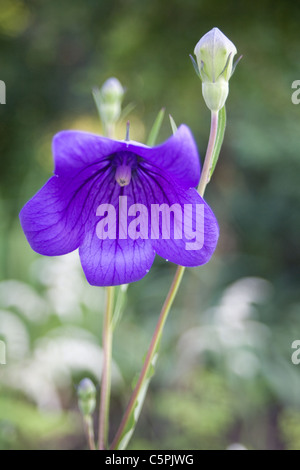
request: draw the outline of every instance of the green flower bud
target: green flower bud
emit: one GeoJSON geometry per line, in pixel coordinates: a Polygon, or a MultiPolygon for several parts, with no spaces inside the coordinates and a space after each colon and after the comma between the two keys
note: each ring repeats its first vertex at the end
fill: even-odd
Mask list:
{"type": "Polygon", "coordinates": [[[235,46],[218,28],[214,28],[203,36],[197,44],[194,50],[196,56],[200,77],[202,81],[202,93],[207,106],[212,111],[218,111],[223,107],[227,98],[229,90],[228,82],[234,70],[233,59],[237,51],[235,46]]]}
{"type": "Polygon", "coordinates": [[[124,94],[124,90],[121,84],[118,79],[117,79],[113,77],[106,80],[101,89],[101,94],[104,102],[106,103],[110,103],[114,104],[117,103],[121,103],[124,94]]]}
{"type": "Polygon", "coordinates": [[[229,91],[229,83],[225,80],[221,80],[215,83],[207,82],[202,82],[202,91],[203,97],[208,108],[212,111],[217,111],[221,109],[224,105],[228,95],[229,91]]]}
{"type": "Polygon", "coordinates": [[[121,111],[121,107],[119,103],[108,103],[102,102],[100,106],[100,113],[101,119],[104,124],[112,124],[116,122],[119,119],[121,111]]]}
{"type": "Polygon", "coordinates": [[[96,403],[96,389],[94,383],[90,379],[86,378],[79,383],[77,390],[78,404],[81,411],[84,416],[92,415],[95,409],[96,403]]]}
{"type": "Polygon", "coordinates": [[[93,94],[98,110],[101,120],[105,128],[108,126],[114,125],[118,120],[120,116],[121,112],[121,106],[123,98],[125,91],[118,79],[114,78],[110,78],[106,80],[101,89],[96,88],[93,90],[93,94]]]}

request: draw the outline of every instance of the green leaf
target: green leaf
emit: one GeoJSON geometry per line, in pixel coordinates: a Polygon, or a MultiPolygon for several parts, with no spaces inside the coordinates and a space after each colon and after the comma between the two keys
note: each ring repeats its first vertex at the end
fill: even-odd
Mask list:
{"type": "Polygon", "coordinates": [[[218,121],[218,125],[216,139],[215,145],[213,150],[212,163],[209,175],[209,180],[210,180],[215,169],[223,142],[226,125],[226,110],[224,105],[219,112],[218,121]]]}
{"type": "Polygon", "coordinates": [[[124,284],[116,287],[116,299],[114,307],[114,309],[112,317],[112,329],[114,330],[119,322],[122,316],[125,307],[127,295],[128,284],[124,284]]]}
{"type": "Polygon", "coordinates": [[[154,146],[157,140],[158,135],[162,124],[165,112],[165,108],[162,108],[159,112],[156,118],[149,135],[146,145],[150,146],[154,146]]]}
{"type": "Polygon", "coordinates": [[[134,110],[136,106],[137,105],[133,103],[129,103],[129,104],[125,106],[121,113],[120,117],[119,117],[118,121],[122,121],[123,120],[134,110]]]}
{"type": "Polygon", "coordinates": [[[170,114],[169,116],[170,122],[173,134],[174,135],[177,131],[177,126],[172,116],[170,114]]]}
{"type": "Polygon", "coordinates": [[[134,431],[141,412],[142,408],[146,395],[151,379],[155,371],[155,367],[158,357],[157,351],[154,355],[149,368],[139,392],[136,398],[134,406],[128,420],[127,424],[122,433],[120,437],[118,445],[115,450],[125,450],[132,436],[134,431]]]}
{"type": "Polygon", "coordinates": [[[195,71],[198,77],[201,79],[201,78],[197,62],[195,60],[191,54],[189,54],[189,56],[191,60],[195,71]]]}
{"type": "Polygon", "coordinates": [[[243,57],[242,54],[233,64],[232,68],[231,77],[235,71],[236,67],[240,61],[243,57]]]}
{"type": "Polygon", "coordinates": [[[102,97],[100,89],[98,87],[94,87],[92,90],[92,93],[97,110],[101,121],[102,118],[101,117],[101,109],[102,97]]]}
{"type": "Polygon", "coordinates": [[[126,427],[125,428],[123,433],[122,434],[120,441],[118,445],[117,450],[125,450],[131,437],[133,433],[135,428],[136,422],[135,423],[134,413],[132,413],[126,427]]]}

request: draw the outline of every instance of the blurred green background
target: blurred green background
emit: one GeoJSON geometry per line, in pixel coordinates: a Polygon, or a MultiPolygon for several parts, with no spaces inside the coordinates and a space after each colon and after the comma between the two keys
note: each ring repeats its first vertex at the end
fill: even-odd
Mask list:
{"type": "MultiPolygon", "coordinates": [[[[208,265],[188,270],[166,327],[156,371],[136,432],[130,444],[130,449],[223,449],[243,446],[249,449],[300,449],[300,367],[291,362],[292,342],[300,337],[300,258],[299,239],[300,217],[300,106],[291,104],[292,82],[300,78],[300,4],[280,1],[245,2],[198,0],[64,0],[57,2],[42,0],[0,0],[0,79],[6,83],[7,103],[0,106],[0,225],[0,338],[6,342],[7,365],[0,365],[0,449],[83,449],[86,444],[76,399],[76,384],[87,375],[98,384],[101,371],[101,336],[104,289],[88,286],[83,276],[76,253],[60,258],[44,258],[31,251],[21,230],[18,218],[19,210],[52,173],[51,139],[56,132],[70,128],[102,133],[90,90],[115,75],[127,89],[124,104],[135,103],[130,115],[132,139],[145,141],[157,113],[163,105],[178,123],[190,125],[203,157],[206,147],[211,119],[201,96],[201,86],[188,56],[201,36],[217,25],[235,44],[243,58],[230,82],[230,94],[227,103],[228,127],[218,166],[205,196],[219,220],[221,233],[217,251],[208,265]]],[[[129,397],[133,379],[140,368],[163,301],[175,270],[174,265],[157,258],[149,276],[129,287],[126,310],[115,334],[111,423],[111,432],[115,431],[129,397]]],[[[172,133],[166,118],[160,136],[161,142],[172,133]]],[[[125,137],[125,121],[117,129],[118,138],[125,137]]]]}

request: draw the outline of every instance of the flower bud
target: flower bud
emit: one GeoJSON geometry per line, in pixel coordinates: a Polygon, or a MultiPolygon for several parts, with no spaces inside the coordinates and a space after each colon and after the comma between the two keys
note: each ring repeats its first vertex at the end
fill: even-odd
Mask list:
{"type": "Polygon", "coordinates": [[[212,111],[217,111],[221,109],[224,105],[228,95],[229,91],[229,86],[226,80],[221,80],[215,83],[205,82],[202,83],[202,91],[203,97],[208,108],[212,111]]]}
{"type": "Polygon", "coordinates": [[[233,59],[237,51],[235,46],[218,28],[214,28],[199,40],[194,50],[196,56],[200,77],[202,81],[202,93],[207,106],[212,111],[218,111],[223,107],[227,98],[229,90],[228,82],[234,70],[233,59]]]}
{"type": "Polygon", "coordinates": [[[88,378],[84,378],[77,387],[78,404],[81,411],[84,416],[87,416],[93,414],[96,404],[96,389],[94,383],[88,378]]]}
{"type": "Polygon", "coordinates": [[[118,79],[117,79],[113,77],[106,80],[101,89],[101,94],[104,102],[107,103],[119,103],[123,100],[124,90],[121,84],[118,79]]]}
{"type": "Polygon", "coordinates": [[[103,85],[100,90],[96,88],[93,91],[94,98],[100,115],[101,120],[104,126],[115,124],[119,118],[121,113],[121,106],[123,97],[125,91],[118,79],[114,78],[109,78],[103,85]]]}

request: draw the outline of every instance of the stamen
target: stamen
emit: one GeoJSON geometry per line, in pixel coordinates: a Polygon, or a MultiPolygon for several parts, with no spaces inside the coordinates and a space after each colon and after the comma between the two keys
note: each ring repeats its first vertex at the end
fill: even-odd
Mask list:
{"type": "Polygon", "coordinates": [[[115,179],[117,182],[121,187],[129,185],[129,184],[131,180],[131,166],[129,166],[123,163],[123,164],[117,167],[115,175],[115,179]]]}

